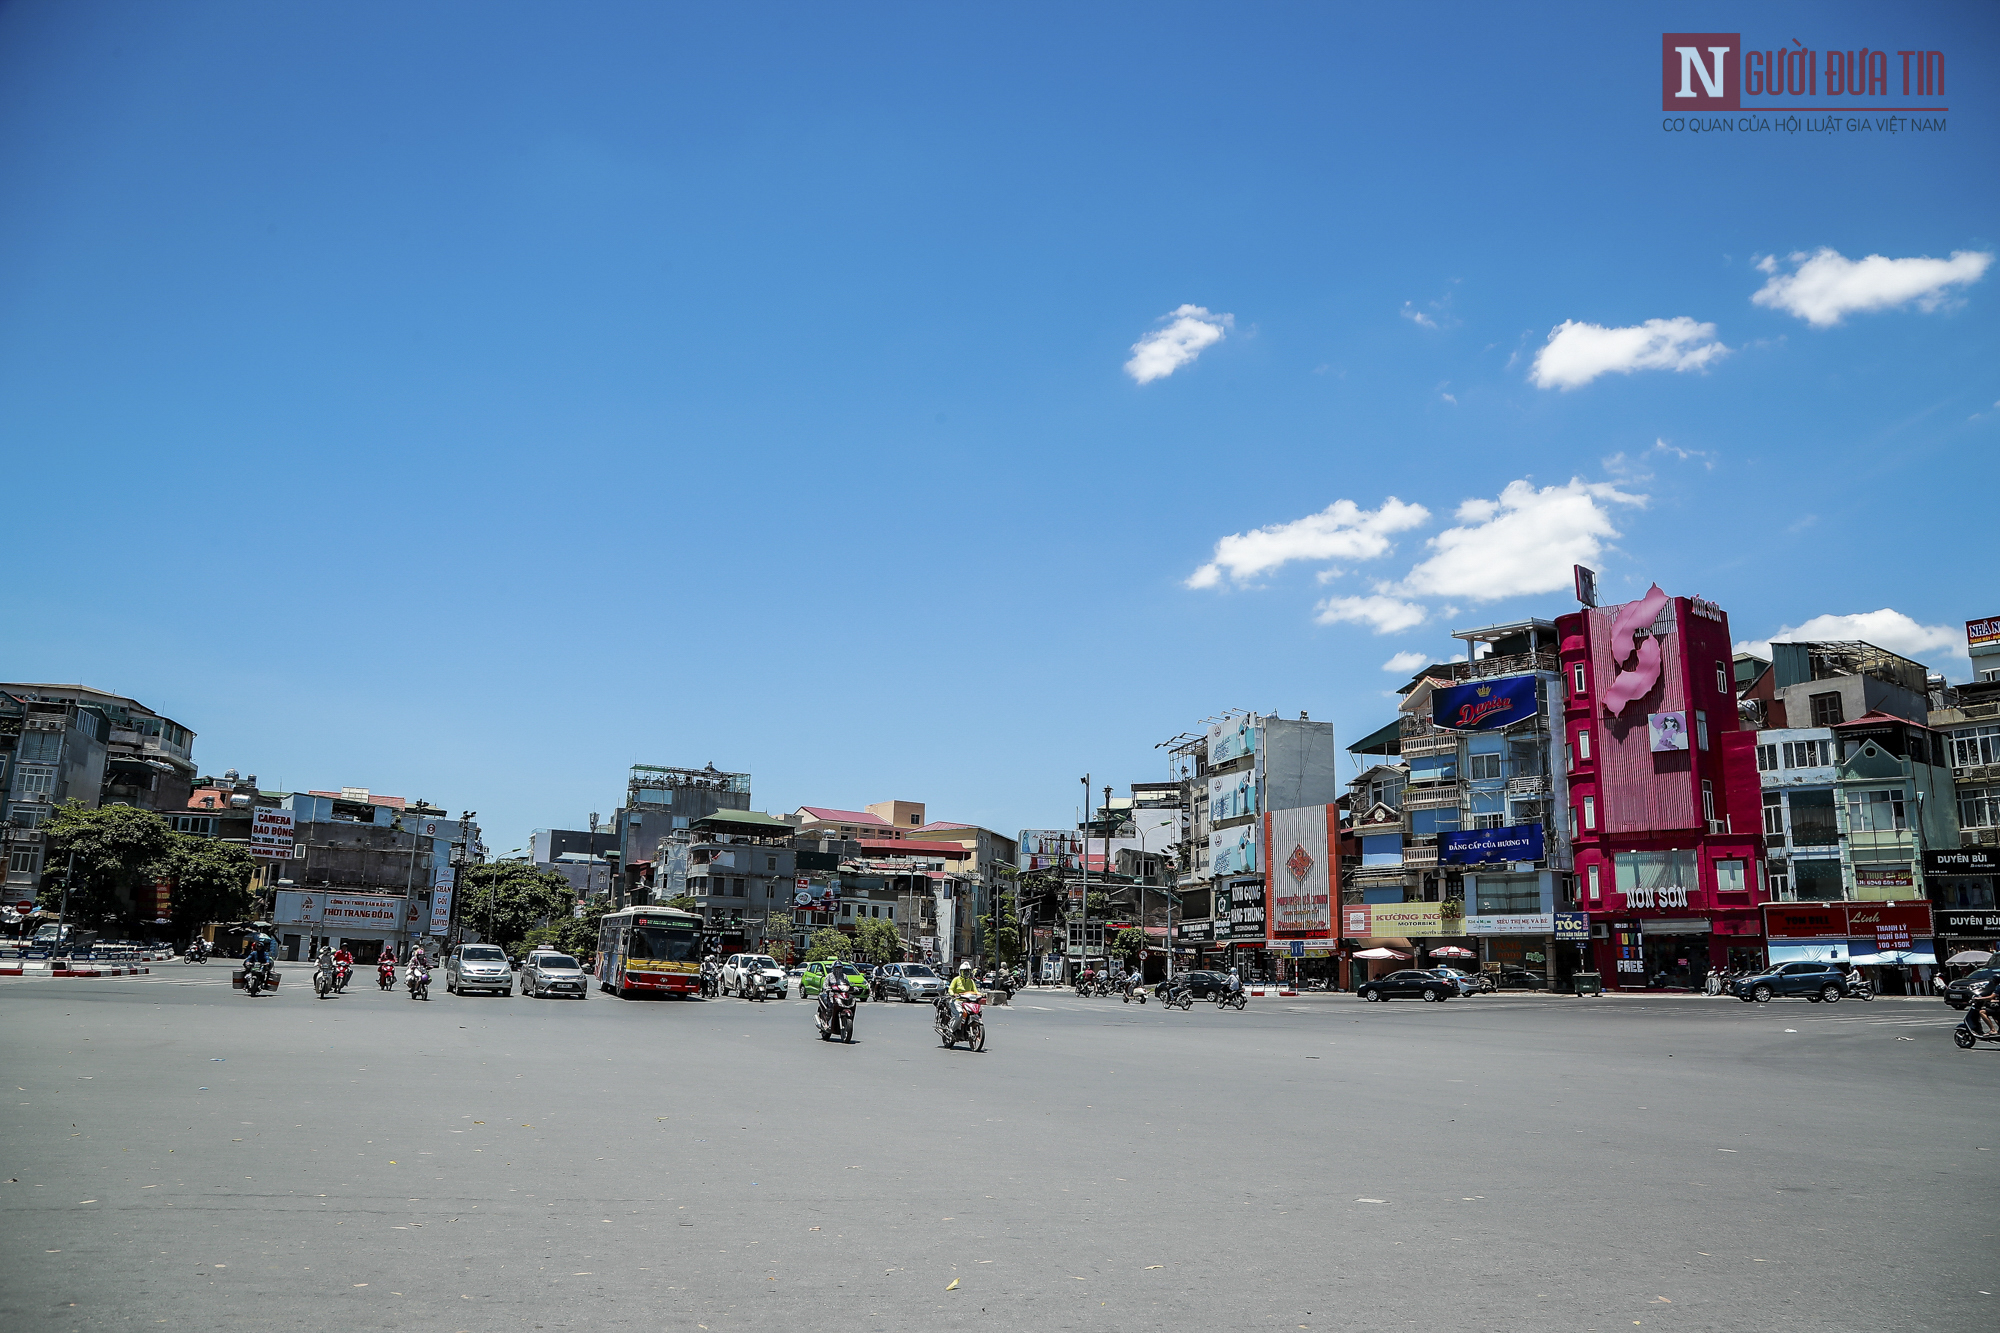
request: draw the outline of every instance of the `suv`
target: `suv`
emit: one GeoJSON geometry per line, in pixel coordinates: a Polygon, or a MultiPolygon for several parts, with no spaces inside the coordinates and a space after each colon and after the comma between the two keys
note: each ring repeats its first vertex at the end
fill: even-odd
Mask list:
{"type": "Polygon", "coordinates": [[[887,964],[878,970],[874,980],[876,997],[886,1000],[892,998],[906,1002],[933,1001],[947,992],[946,982],[927,965],[919,963],[887,964]]]}
{"type": "Polygon", "coordinates": [[[807,964],[799,980],[800,996],[806,998],[819,995],[834,977],[844,977],[858,1003],[870,997],[870,985],[866,971],[853,963],[839,960],[821,960],[807,964]]]}
{"type": "Polygon", "coordinates": [[[511,996],[513,989],[513,976],[507,956],[500,947],[490,944],[463,944],[454,948],[447,956],[444,967],[447,992],[463,995],[475,990],[511,996]]]}
{"type": "Polygon", "coordinates": [[[1846,970],[1839,964],[1828,961],[1786,962],[1766,972],[1738,979],[1732,985],[1730,992],[1745,1002],[1767,1002],[1776,996],[1803,996],[1814,1002],[1836,1002],[1847,992],[1846,970]]]}
{"type": "Polygon", "coordinates": [[[769,955],[745,954],[731,954],[722,966],[719,984],[720,993],[726,996],[733,990],[743,999],[754,992],[784,1000],[788,993],[788,980],[785,973],[769,955]]]}

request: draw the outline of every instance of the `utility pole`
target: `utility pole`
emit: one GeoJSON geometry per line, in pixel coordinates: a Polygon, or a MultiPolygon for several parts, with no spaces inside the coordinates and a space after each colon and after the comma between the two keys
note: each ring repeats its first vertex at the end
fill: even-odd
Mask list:
{"type": "Polygon", "coordinates": [[[52,961],[57,958],[68,958],[72,932],[67,916],[67,902],[73,877],[76,852],[72,843],[65,873],[57,930],[57,947],[51,956],[52,961]]]}
{"type": "Polygon", "coordinates": [[[1079,940],[1083,963],[1087,966],[1089,961],[1088,944],[1089,911],[1088,898],[1088,854],[1091,783],[1091,776],[1087,774],[1081,779],[1085,801],[1081,845],[1082,879],[1081,926],[1079,940]]]}

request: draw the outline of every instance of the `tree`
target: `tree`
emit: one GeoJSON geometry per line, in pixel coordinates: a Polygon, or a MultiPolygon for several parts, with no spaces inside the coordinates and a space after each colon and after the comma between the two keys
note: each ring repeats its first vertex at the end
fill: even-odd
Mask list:
{"type": "Polygon", "coordinates": [[[992,897],[992,910],[982,918],[981,924],[987,953],[997,966],[1010,967],[1018,960],[1020,953],[1020,936],[1018,916],[1012,894],[995,887],[992,897]]]}
{"type": "Polygon", "coordinates": [[[1111,951],[1126,960],[1128,965],[1137,966],[1142,951],[1148,944],[1147,936],[1142,928],[1130,927],[1118,932],[1112,943],[1111,951]]]}
{"type": "Polygon", "coordinates": [[[871,918],[860,922],[851,941],[853,961],[874,964],[883,964],[901,961],[903,949],[901,938],[893,922],[871,918]]]}
{"type": "Polygon", "coordinates": [[[598,948],[601,918],[610,908],[610,899],[601,895],[585,902],[581,915],[565,916],[528,931],[522,942],[527,947],[547,947],[584,959],[598,948]]]}
{"type": "Polygon", "coordinates": [[[557,872],[539,870],[524,862],[513,861],[471,867],[465,873],[458,908],[458,923],[512,953],[519,951],[530,931],[541,925],[556,925],[574,919],[575,891],[570,882],[557,872]]]}
{"type": "Polygon", "coordinates": [[[854,951],[851,938],[846,934],[831,926],[824,926],[815,931],[808,942],[805,954],[805,962],[828,960],[847,960],[854,951]]]}
{"type": "Polygon", "coordinates": [[[179,932],[191,936],[203,923],[237,921],[249,914],[254,903],[250,884],[255,872],[255,861],[245,848],[190,834],[176,833],[161,866],[161,875],[171,881],[172,916],[179,932]]]}
{"type": "Polygon", "coordinates": [[[96,924],[112,921],[136,929],[141,902],[151,908],[153,887],[174,845],[174,834],[168,822],[156,813],[118,804],[93,810],[73,801],[61,804],[45,825],[48,849],[41,904],[52,909],[62,903],[64,878],[74,851],[74,880],[69,885],[69,912],[73,922],[96,924]]]}
{"type": "Polygon", "coordinates": [[[681,894],[669,899],[664,905],[669,908],[689,912],[699,915],[701,910],[698,900],[689,895],[681,894]]]}

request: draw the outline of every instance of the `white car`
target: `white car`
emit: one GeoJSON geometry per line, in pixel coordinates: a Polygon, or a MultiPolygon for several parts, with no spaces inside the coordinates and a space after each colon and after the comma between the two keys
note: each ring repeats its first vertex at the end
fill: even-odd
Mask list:
{"type": "Polygon", "coordinates": [[[722,995],[733,993],[748,999],[754,994],[781,999],[787,998],[789,985],[786,973],[770,956],[754,954],[732,954],[723,964],[719,986],[722,995]]]}

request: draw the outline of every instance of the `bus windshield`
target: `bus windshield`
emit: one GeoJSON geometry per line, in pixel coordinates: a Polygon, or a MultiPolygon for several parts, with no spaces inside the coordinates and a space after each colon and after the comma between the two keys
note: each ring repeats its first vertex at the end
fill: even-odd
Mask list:
{"type": "Polygon", "coordinates": [[[628,957],[635,960],[688,962],[698,961],[696,934],[691,928],[675,928],[664,926],[639,925],[632,927],[628,957]]]}

